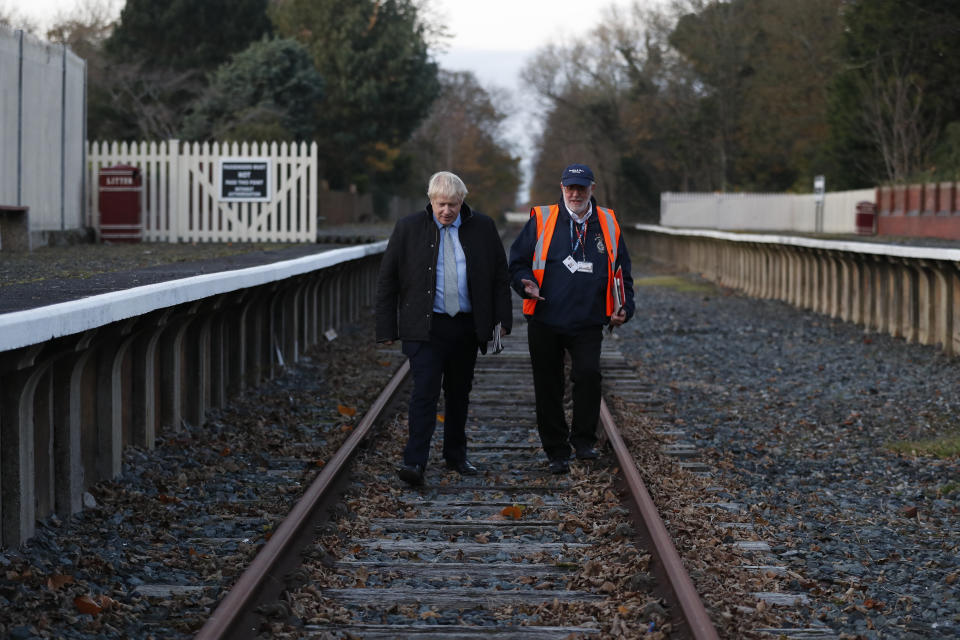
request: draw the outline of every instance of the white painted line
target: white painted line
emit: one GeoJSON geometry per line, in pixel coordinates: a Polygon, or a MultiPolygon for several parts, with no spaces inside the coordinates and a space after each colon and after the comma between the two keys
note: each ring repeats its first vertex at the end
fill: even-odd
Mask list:
{"type": "Polygon", "coordinates": [[[128,289],[22,311],[0,314],[0,352],[40,343],[63,336],[71,335],[157,310],[229,292],[262,285],[318,270],[348,261],[384,252],[388,241],[338,249],[296,259],[248,268],[190,277],[128,289]]]}
{"type": "Polygon", "coordinates": [[[768,234],[734,233],[692,228],[673,228],[654,225],[637,224],[633,227],[638,230],[677,236],[688,236],[710,238],[734,242],[745,242],[784,245],[840,251],[864,254],[909,258],[954,261],[960,262],[960,249],[921,247],[864,242],[821,240],[803,237],[768,234]]]}

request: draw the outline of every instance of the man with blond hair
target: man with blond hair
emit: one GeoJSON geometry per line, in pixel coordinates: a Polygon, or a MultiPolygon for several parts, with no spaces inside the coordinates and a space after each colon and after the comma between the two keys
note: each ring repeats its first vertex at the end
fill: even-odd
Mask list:
{"type": "Polygon", "coordinates": [[[476,474],[479,470],[468,460],[465,424],[478,348],[484,354],[498,322],[503,335],[510,332],[512,317],[506,260],[502,242],[492,218],[471,209],[464,201],[468,190],[458,175],[440,171],[430,178],[427,194],[429,202],[425,209],[396,222],[379,270],[376,312],[376,340],[388,344],[401,339],[403,352],[409,359],[413,382],[408,415],[408,439],[398,471],[399,478],[411,486],[423,485],[441,388],[444,394],[443,454],[447,467],[461,474],[476,474]]]}

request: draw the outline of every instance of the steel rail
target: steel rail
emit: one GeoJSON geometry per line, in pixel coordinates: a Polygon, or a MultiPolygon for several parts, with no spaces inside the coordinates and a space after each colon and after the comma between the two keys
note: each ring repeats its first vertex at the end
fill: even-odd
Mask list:
{"type": "Polygon", "coordinates": [[[404,361],[344,443],[327,463],[288,515],[258,553],[197,634],[194,640],[218,640],[253,636],[256,630],[238,628],[244,618],[251,610],[270,577],[296,547],[296,541],[314,514],[318,505],[322,504],[359,446],[368,434],[409,372],[409,361],[404,361]]]}
{"type": "Polygon", "coordinates": [[[632,501],[640,516],[641,533],[654,560],[653,568],[667,592],[666,596],[673,609],[680,612],[679,617],[674,613],[675,622],[685,624],[691,637],[697,640],[719,640],[719,636],[706,611],[693,583],[685,569],[669,534],[641,478],[635,462],[632,457],[614,422],[606,402],[601,400],[600,421],[606,436],[614,452],[632,501]]]}

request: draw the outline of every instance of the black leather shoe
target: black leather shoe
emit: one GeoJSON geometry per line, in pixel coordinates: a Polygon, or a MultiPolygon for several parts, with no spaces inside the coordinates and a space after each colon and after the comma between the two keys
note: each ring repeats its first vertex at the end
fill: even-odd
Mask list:
{"type": "Polygon", "coordinates": [[[424,467],[418,464],[412,465],[402,464],[398,470],[398,477],[409,485],[412,486],[421,486],[424,482],[424,467]]]}
{"type": "Polygon", "coordinates": [[[447,468],[456,471],[462,475],[475,475],[479,473],[479,469],[467,459],[463,459],[462,461],[447,461],[446,464],[447,468]]]}
{"type": "Polygon", "coordinates": [[[598,458],[598,453],[594,447],[590,446],[584,446],[576,449],[575,457],[579,460],[592,460],[598,458]]]}
{"type": "Polygon", "coordinates": [[[565,474],[569,472],[569,464],[568,460],[564,459],[557,458],[549,460],[549,465],[550,471],[554,474],[565,474]]]}

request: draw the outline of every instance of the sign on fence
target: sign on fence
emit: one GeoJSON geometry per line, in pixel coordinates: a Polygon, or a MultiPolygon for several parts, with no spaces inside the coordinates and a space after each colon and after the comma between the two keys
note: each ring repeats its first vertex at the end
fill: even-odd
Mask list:
{"type": "Polygon", "coordinates": [[[272,196],[269,190],[270,180],[270,158],[220,158],[219,163],[219,201],[248,202],[269,202],[272,196]]]}

